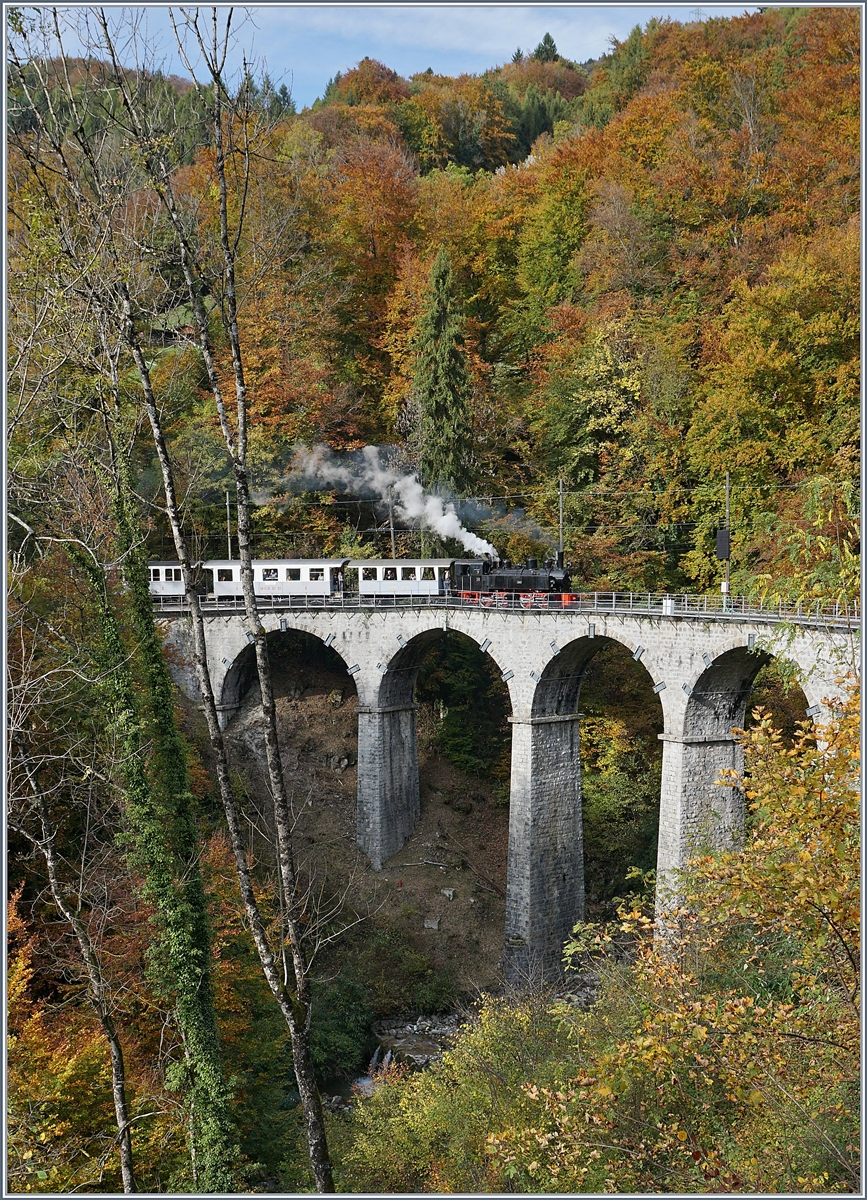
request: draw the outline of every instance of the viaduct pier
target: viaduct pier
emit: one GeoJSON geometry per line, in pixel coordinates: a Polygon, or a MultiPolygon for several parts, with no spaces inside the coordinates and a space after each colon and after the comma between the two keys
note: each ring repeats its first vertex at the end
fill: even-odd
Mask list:
{"type": "MultiPolygon", "coordinates": [[[[663,708],[663,746],[658,849],[658,879],[665,882],[701,845],[731,846],[744,826],[744,796],[735,788],[717,786],[720,770],[742,768],[742,754],[731,729],[744,724],[751,687],[759,669],[775,655],[792,662],[807,700],[807,715],[822,721],[840,690],[840,679],[859,662],[857,613],[838,609],[764,608],[735,600],[723,611],[719,597],[596,594],[582,596],[567,608],[478,607],[450,597],[403,598],[391,606],[360,604],[357,597],[309,598],[304,607],[260,600],[259,617],[270,641],[290,630],[305,633],[336,650],[354,681],[358,699],[358,768],[357,841],[376,870],[405,844],[420,816],[414,684],[426,651],[434,641],[458,632],[471,639],[493,660],[507,686],[511,703],[512,745],[504,966],[508,978],[558,974],[563,943],[584,911],[579,708],[581,684],[592,656],[608,641],[620,642],[642,666],[663,708]]],[[[204,604],[209,667],[223,723],[227,725],[255,677],[252,637],[241,605],[222,601],[204,604]]],[[[200,699],[192,664],[190,621],[181,603],[169,600],[157,611],[177,684],[192,700],[200,699]]]]}

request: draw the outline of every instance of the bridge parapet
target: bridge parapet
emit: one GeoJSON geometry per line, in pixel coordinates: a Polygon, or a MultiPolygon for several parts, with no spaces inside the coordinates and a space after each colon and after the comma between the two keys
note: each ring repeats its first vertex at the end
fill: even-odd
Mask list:
{"type": "MultiPolygon", "coordinates": [[[[823,602],[799,603],[755,601],[745,597],[727,597],[717,594],[682,594],[594,592],[571,594],[567,596],[490,596],[483,600],[462,598],[458,595],[378,596],[375,601],[352,593],[331,596],[259,597],[257,602],[261,611],[354,610],[366,611],[439,608],[467,610],[522,612],[529,611],[632,614],[666,617],[702,617],[723,621],[753,620],[817,627],[854,628],[860,625],[860,606],[856,603],[823,602]]],[[[200,602],[204,612],[243,613],[244,607],[242,599],[203,597],[200,602]]],[[[154,597],[155,610],[172,613],[187,611],[184,597],[154,597]]]]}

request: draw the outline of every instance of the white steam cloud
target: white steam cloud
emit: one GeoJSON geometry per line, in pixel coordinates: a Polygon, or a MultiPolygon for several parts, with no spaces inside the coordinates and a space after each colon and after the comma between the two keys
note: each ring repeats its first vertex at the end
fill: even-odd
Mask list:
{"type": "Polygon", "coordinates": [[[311,453],[298,447],[295,455],[293,477],[321,485],[331,485],[356,495],[371,496],[385,503],[392,502],[396,514],[408,522],[421,524],[443,538],[456,539],[470,554],[498,556],[495,546],[466,529],[460,521],[453,503],[433,494],[425,493],[417,477],[411,474],[401,475],[383,466],[378,447],[368,446],[352,457],[351,462],[339,461],[327,447],[317,445],[311,453]]]}

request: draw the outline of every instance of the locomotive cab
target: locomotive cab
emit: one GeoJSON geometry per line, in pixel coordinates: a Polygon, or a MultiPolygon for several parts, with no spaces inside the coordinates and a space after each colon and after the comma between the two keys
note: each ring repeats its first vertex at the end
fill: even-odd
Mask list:
{"type": "Polygon", "coordinates": [[[464,591],[475,592],[483,590],[479,583],[482,577],[488,574],[491,568],[491,561],[488,557],[484,559],[464,560],[456,560],[453,569],[455,590],[460,592],[464,591]]]}

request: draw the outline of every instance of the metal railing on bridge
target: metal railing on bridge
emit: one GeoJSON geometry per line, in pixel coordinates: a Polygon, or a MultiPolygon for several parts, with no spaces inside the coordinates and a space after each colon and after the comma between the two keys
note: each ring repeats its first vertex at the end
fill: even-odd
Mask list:
{"type": "MultiPolygon", "coordinates": [[[[829,624],[848,627],[861,623],[858,604],[821,601],[799,603],[760,601],[717,594],[705,595],[606,592],[583,592],[562,595],[542,593],[440,594],[436,595],[414,594],[368,597],[353,593],[340,593],[332,595],[256,596],[260,612],[335,609],[368,610],[411,608],[436,608],[526,612],[549,612],[707,618],[715,620],[754,620],[811,624],[829,624]]],[[[200,604],[203,612],[244,612],[243,598],[201,595],[200,604]]],[[[168,612],[187,611],[185,597],[153,597],[156,610],[168,612]]]]}

